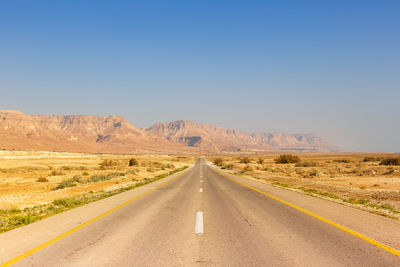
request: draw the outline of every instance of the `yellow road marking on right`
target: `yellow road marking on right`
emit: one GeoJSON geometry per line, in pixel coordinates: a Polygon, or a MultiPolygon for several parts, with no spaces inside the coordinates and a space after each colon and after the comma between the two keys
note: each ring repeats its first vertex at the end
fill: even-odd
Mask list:
{"type": "Polygon", "coordinates": [[[275,200],[305,213],[322,221],[340,229],[367,242],[387,251],[395,255],[400,257],[400,251],[388,246],[368,237],[356,232],[356,231],[350,229],[336,223],[316,214],[295,205],[286,201],[280,199],[274,196],[269,194],[250,186],[245,184],[230,177],[229,177],[218,171],[216,171],[217,173],[226,178],[241,185],[257,192],[275,200]]]}

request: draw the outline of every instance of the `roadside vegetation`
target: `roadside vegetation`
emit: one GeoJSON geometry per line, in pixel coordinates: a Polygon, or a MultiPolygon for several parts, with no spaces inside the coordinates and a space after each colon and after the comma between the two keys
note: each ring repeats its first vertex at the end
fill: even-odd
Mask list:
{"type": "Polygon", "coordinates": [[[326,198],[349,205],[354,205],[375,213],[400,219],[400,158],[398,154],[372,153],[319,153],[275,154],[271,153],[263,155],[229,156],[221,156],[219,167],[233,174],[251,178],[255,178],[261,181],[298,191],[315,196],[326,198]]]}
{"type": "MultiPolygon", "coordinates": [[[[139,181],[135,180],[128,184],[120,188],[107,191],[101,190],[95,192],[91,191],[75,197],[58,199],[48,204],[35,206],[23,209],[16,209],[18,208],[0,210],[0,232],[4,232],[39,220],[64,211],[90,203],[102,199],[145,185],[164,178],[168,176],[184,170],[189,166],[183,166],[183,167],[175,169],[169,172],[160,174],[151,178],[145,178],[139,181]]],[[[70,179],[62,182],[58,185],[58,189],[62,189],[67,187],[76,186],[76,183],[80,183],[75,179],[70,179]]],[[[112,173],[111,175],[103,176],[99,175],[91,177],[91,182],[95,182],[99,179],[113,179],[110,177],[120,176],[124,173],[112,173]]]]}
{"type": "Polygon", "coordinates": [[[53,202],[63,199],[75,199],[69,201],[75,205],[100,198],[118,190],[126,190],[135,186],[139,186],[143,183],[151,182],[154,177],[161,178],[193,163],[195,156],[149,155],[102,155],[47,152],[23,152],[14,151],[12,159],[4,158],[0,160],[0,228],[7,228],[11,225],[18,225],[51,215],[60,211],[60,207],[53,202]]]}
{"type": "Polygon", "coordinates": [[[283,164],[296,163],[300,162],[300,157],[296,155],[288,154],[283,154],[285,155],[280,155],[280,156],[274,159],[275,163],[279,164],[283,164]]]}
{"type": "Polygon", "coordinates": [[[213,163],[217,166],[222,166],[224,162],[222,158],[218,157],[218,158],[213,159],[213,163]]]}
{"type": "Polygon", "coordinates": [[[358,206],[365,209],[370,212],[387,217],[390,217],[395,219],[399,219],[399,216],[393,216],[400,214],[400,209],[395,209],[392,205],[388,204],[382,204],[380,205],[375,203],[371,203],[370,200],[366,199],[348,198],[344,198],[334,194],[310,188],[300,187],[292,187],[287,184],[277,183],[279,182],[273,182],[272,185],[285,188],[292,189],[305,193],[308,195],[315,196],[336,201],[337,202],[358,206]]]}
{"type": "Polygon", "coordinates": [[[383,159],[380,163],[380,165],[385,165],[389,166],[390,165],[395,166],[399,166],[400,164],[400,158],[385,158],[387,159],[383,159]]]}

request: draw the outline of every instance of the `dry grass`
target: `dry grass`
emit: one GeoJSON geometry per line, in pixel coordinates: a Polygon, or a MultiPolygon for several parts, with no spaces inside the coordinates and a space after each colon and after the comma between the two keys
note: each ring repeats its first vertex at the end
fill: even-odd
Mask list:
{"type": "MultiPolygon", "coordinates": [[[[395,217],[400,218],[400,177],[400,166],[379,164],[386,158],[399,158],[399,154],[357,153],[305,153],[296,155],[300,157],[300,162],[289,164],[276,164],[274,160],[278,155],[277,154],[245,156],[250,159],[243,163],[243,156],[227,156],[221,157],[224,164],[220,167],[236,174],[249,177],[255,177],[264,181],[297,189],[302,191],[306,190],[306,193],[318,192],[318,194],[326,197],[333,196],[348,203],[367,206],[374,209],[382,209],[390,213],[395,217]]],[[[212,161],[212,157],[207,159],[212,161]]]]}
{"type": "Polygon", "coordinates": [[[139,164],[134,166],[129,166],[129,162],[132,156],[95,155],[66,153],[34,152],[0,151],[0,209],[22,209],[39,205],[44,205],[60,199],[75,197],[89,192],[110,191],[129,186],[140,181],[170,172],[181,167],[189,165],[194,161],[194,157],[182,157],[162,155],[148,155],[134,156],[139,164]]]}

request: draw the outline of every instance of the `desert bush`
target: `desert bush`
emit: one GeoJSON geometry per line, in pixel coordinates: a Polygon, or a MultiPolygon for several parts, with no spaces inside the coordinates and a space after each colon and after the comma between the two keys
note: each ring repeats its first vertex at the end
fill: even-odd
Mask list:
{"type": "Polygon", "coordinates": [[[89,182],[97,182],[111,179],[111,178],[103,174],[94,174],[96,175],[92,175],[88,181],[89,182]]]}
{"type": "Polygon", "coordinates": [[[121,172],[114,172],[107,175],[110,176],[117,177],[120,176],[125,176],[125,173],[121,172]]]}
{"type": "Polygon", "coordinates": [[[274,160],[276,164],[281,164],[296,163],[300,162],[300,158],[296,155],[288,154],[284,154],[274,159],[274,160]]]}
{"type": "Polygon", "coordinates": [[[62,166],[61,169],[65,171],[71,171],[72,169],[72,167],[68,166],[62,166]]]}
{"type": "Polygon", "coordinates": [[[233,169],[234,167],[234,165],[232,164],[227,164],[222,167],[224,169],[233,169]]]}
{"type": "Polygon", "coordinates": [[[376,172],[375,171],[370,169],[365,169],[367,170],[363,170],[362,173],[364,175],[368,175],[372,176],[376,174],[376,172]]]}
{"type": "Polygon", "coordinates": [[[320,176],[321,174],[321,172],[317,170],[313,169],[315,170],[311,170],[313,171],[308,175],[311,177],[320,176]]]}
{"type": "Polygon", "coordinates": [[[389,170],[382,174],[387,175],[400,173],[398,170],[393,169],[389,169],[389,170]]]}
{"type": "Polygon", "coordinates": [[[239,158],[239,162],[242,163],[247,164],[251,162],[251,159],[248,157],[244,156],[239,158]]]}
{"type": "Polygon", "coordinates": [[[74,175],[72,179],[74,181],[79,183],[83,183],[85,181],[83,181],[81,176],[79,175],[74,175]]]}
{"type": "Polygon", "coordinates": [[[104,160],[98,165],[101,165],[99,166],[103,168],[116,166],[119,164],[114,160],[110,159],[106,159],[104,160]]]}
{"type": "Polygon", "coordinates": [[[60,170],[54,170],[49,174],[52,176],[61,176],[65,174],[65,173],[60,170]]]}
{"type": "Polygon", "coordinates": [[[63,181],[55,188],[55,190],[62,189],[70,187],[72,187],[76,186],[76,184],[74,180],[72,179],[68,179],[63,181]]]}
{"type": "Polygon", "coordinates": [[[215,158],[213,161],[213,163],[217,166],[222,166],[223,164],[223,159],[221,158],[215,158]]]}
{"type": "Polygon", "coordinates": [[[37,182],[49,182],[49,180],[48,179],[44,177],[41,177],[37,179],[37,182]]]}
{"type": "Polygon", "coordinates": [[[109,180],[119,176],[125,176],[125,173],[119,172],[114,172],[106,175],[102,174],[96,174],[91,176],[89,180],[88,178],[88,182],[96,182],[109,180]]]}
{"type": "Polygon", "coordinates": [[[396,166],[400,165],[400,158],[386,158],[381,161],[379,165],[396,166]]]}
{"type": "Polygon", "coordinates": [[[347,159],[339,159],[337,160],[333,160],[333,162],[338,163],[351,163],[351,161],[347,159]]]}
{"type": "Polygon", "coordinates": [[[254,170],[252,166],[250,165],[246,165],[243,170],[244,171],[253,171],[254,170]]]}
{"type": "Polygon", "coordinates": [[[295,167],[316,167],[320,165],[316,162],[299,162],[295,164],[295,167]]]}
{"type": "Polygon", "coordinates": [[[159,162],[156,161],[154,162],[149,163],[149,165],[152,165],[156,167],[163,167],[163,164],[159,162]]]}
{"type": "Polygon", "coordinates": [[[375,162],[380,161],[384,158],[378,157],[365,157],[363,160],[363,162],[375,162]]]}
{"type": "Polygon", "coordinates": [[[84,166],[80,166],[75,169],[82,171],[84,171],[88,169],[84,166]]]}
{"type": "Polygon", "coordinates": [[[259,164],[263,164],[264,163],[264,159],[262,158],[258,158],[257,163],[259,164]]]}
{"type": "Polygon", "coordinates": [[[129,166],[138,166],[139,165],[138,161],[134,158],[131,158],[129,161],[129,166]]]}
{"type": "Polygon", "coordinates": [[[86,172],[86,171],[81,174],[84,176],[88,176],[89,174],[89,172],[86,172]]]}

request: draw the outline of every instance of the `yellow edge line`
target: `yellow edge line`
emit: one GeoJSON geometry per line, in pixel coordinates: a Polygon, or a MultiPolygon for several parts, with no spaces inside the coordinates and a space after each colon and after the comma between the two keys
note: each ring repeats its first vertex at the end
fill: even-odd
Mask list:
{"type": "Polygon", "coordinates": [[[350,229],[336,223],[318,215],[288,202],[280,199],[274,196],[259,190],[255,188],[245,184],[230,177],[229,177],[218,171],[215,171],[218,173],[222,176],[230,180],[248,188],[266,196],[296,209],[305,213],[322,221],[340,229],[367,242],[387,251],[395,255],[400,256],[400,251],[383,244],[375,240],[358,233],[350,229]]]}
{"type": "Polygon", "coordinates": [[[9,266],[32,254],[49,245],[55,242],[76,231],[94,222],[116,210],[117,210],[126,205],[138,199],[139,198],[144,196],[164,186],[181,177],[184,173],[181,173],[181,174],[169,181],[138,196],[102,214],[76,227],[62,234],[47,242],[42,244],[35,248],[11,260],[0,265],[0,267],[4,267],[9,266]]]}

